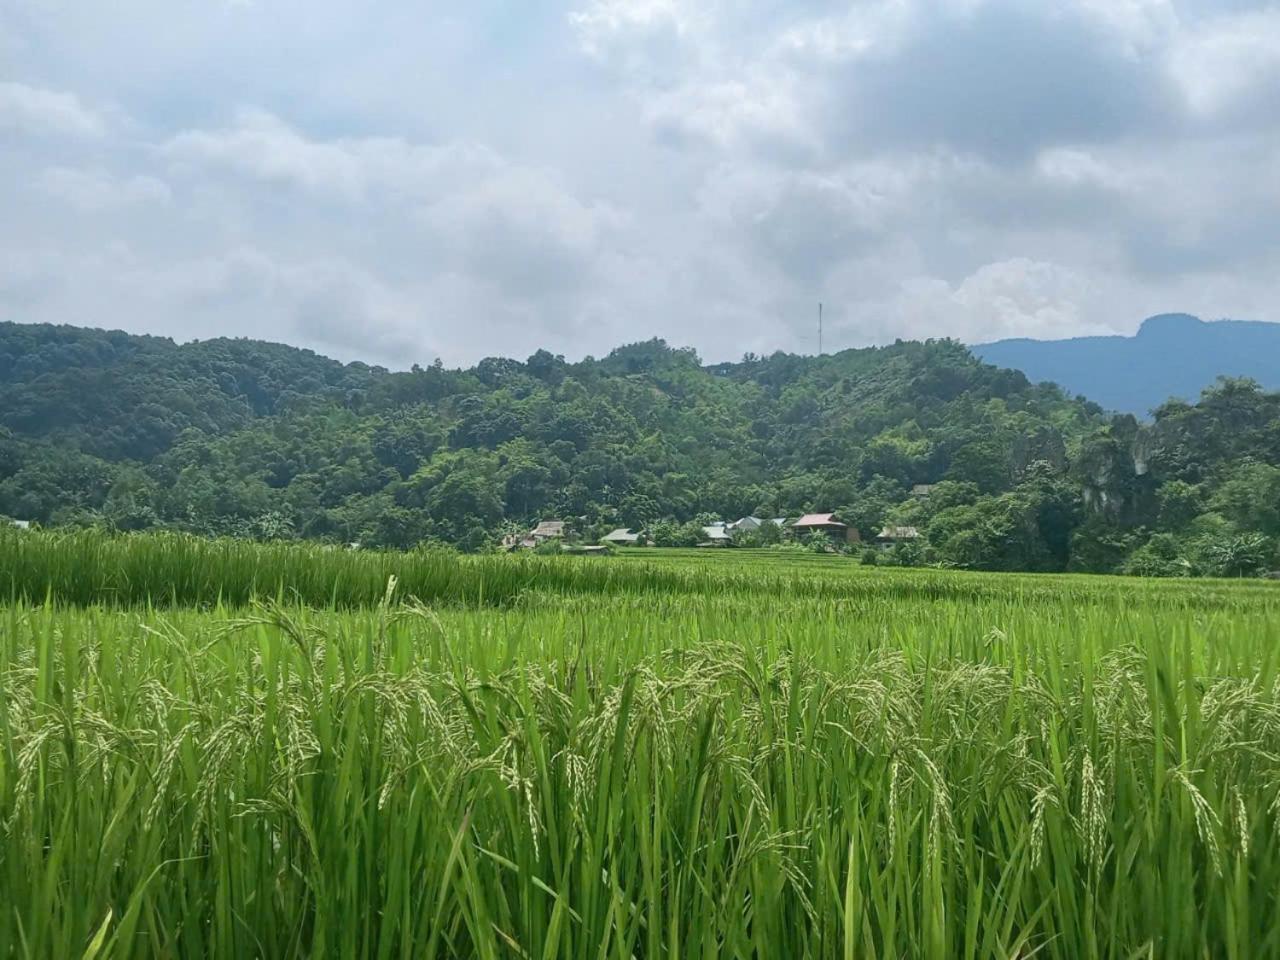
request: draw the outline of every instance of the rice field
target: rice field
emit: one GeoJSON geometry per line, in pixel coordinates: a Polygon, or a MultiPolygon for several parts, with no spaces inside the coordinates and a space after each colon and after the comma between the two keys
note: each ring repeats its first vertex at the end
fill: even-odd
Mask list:
{"type": "Polygon", "coordinates": [[[1179,582],[1091,576],[986,574],[865,567],[850,558],[756,550],[622,550],[617,556],[543,557],[528,555],[461,556],[441,551],[407,553],[348,550],[315,544],[260,544],[239,540],[207,540],[184,535],[107,536],[96,532],[17,532],[0,528],[0,600],[122,607],[233,607],[268,600],[332,609],[366,608],[382,603],[390,577],[399,584],[392,599],[471,608],[503,607],[561,597],[632,598],[768,598],[770,603],[792,599],[844,602],[892,596],[905,601],[997,602],[1015,597],[1027,602],[1139,602],[1180,609],[1225,609],[1255,602],[1278,603],[1280,584],[1260,580],[1179,582]]]}
{"type": "Polygon", "coordinates": [[[1161,583],[1078,577],[1007,577],[870,569],[829,561],[770,564],[765,557],[487,558],[369,554],[158,538],[0,537],[0,955],[23,957],[536,957],[540,958],[775,957],[1256,957],[1280,955],[1280,590],[1273,584],[1161,583]]]}

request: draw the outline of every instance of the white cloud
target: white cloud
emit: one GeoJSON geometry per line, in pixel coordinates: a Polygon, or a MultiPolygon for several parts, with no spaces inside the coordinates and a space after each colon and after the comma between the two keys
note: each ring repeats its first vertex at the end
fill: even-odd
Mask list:
{"type": "Polygon", "coordinates": [[[1171,75],[1180,86],[1192,110],[1201,117],[1211,116],[1238,106],[1242,101],[1255,103],[1268,113],[1272,122],[1276,120],[1276,96],[1280,94],[1280,9],[1270,8],[1213,18],[1184,32],[1170,48],[1168,64],[1171,75]]]}
{"type": "Polygon", "coordinates": [[[916,28],[920,17],[928,15],[915,0],[871,0],[871,2],[850,4],[833,15],[803,19],[782,31],[774,44],[774,52],[789,56],[796,62],[809,58],[838,63],[870,57],[886,58],[895,54],[912,29],[916,28]]]}
{"type": "MultiPolygon", "coordinates": [[[[972,326],[988,335],[1014,335],[1052,338],[1082,332],[1091,326],[1081,309],[1088,287],[1084,278],[1055,264],[1017,258],[986,265],[962,281],[951,295],[955,305],[976,321],[972,326]]],[[[1093,330],[1106,330],[1104,326],[1094,323],[1093,330]]]]}
{"type": "Polygon", "coordinates": [[[711,0],[696,3],[685,0],[593,0],[580,10],[571,11],[568,17],[585,52],[600,59],[615,51],[615,44],[636,42],[637,38],[645,39],[668,31],[677,39],[686,38],[708,24],[711,0]]]}
{"type": "Polygon", "coordinates": [[[95,213],[138,204],[155,203],[167,203],[171,198],[171,190],[165,182],[153,176],[141,175],[118,177],[100,169],[81,169],[66,167],[50,167],[39,175],[37,183],[44,192],[84,213],[95,213]]]}
{"type": "Polygon", "coordinates": [[[1131,178],[1127,173],[1110,165],[1088,150],[1064,147],[1045,150],[1037,157],[1036,164],[1037,172],[1048,181],[1069,185],[1090,185],[1109,190],[1122,190],[1131,184],[1131,178]]]}
{"type": "Polygon", "coordinates": [[[104,123],[101,117],[82,103],[78,97],[70,93],[50,90],[15,82],[0,82],[0,130],[7,130],[22,135],[57,135],[75,137],[98,137],[104,132],[104,123]]]}
{"type": "MultiPolygon", "coordinates": [[[[292,186],[336,199],[355,201],[363,199],[371,189],[379,187],[404,192],[429,184],[441,160],[442,151],[414,146],[396,138],[338,139],[324,142],[306,137],[273,115],[261,110],[245,109],[238,112],[236,124],[228,128],[187,130],[175,136],[162,147],[164,155],[180,163],[211,165],[272,184],[292,186]]],[[[485,151],[476,150],[467,160],[480,167],[490,161],[485,151]]]]}
{"type": "Polygon", "coordinates": [[[706,140],[722,148],[733,148],[758,137],[768,140],[788,142],[800,147],[813,147],[813,141],[803,122],[801,108],[787,83],[766,75],[702,84],[691,84],[656,94],[647,100],[644,109],[646,118],[661,138],[675,141],[706,140]]]}
{"type": "MultiPolygon", "coordinates": [[[[867,268],[850,270],[836,280],[838,290],[853,284],[863,289],[863,297],[851,308],[838,306],[831,329],[837,343],[850,346],[891,341],[898,330],[910,327],[913,337],[949,337],[972,343],[1012,336],[1047,338],[1114,332],[1110,326],[1089,316],[1096,300],[1088,282],[1070,269],[1053,263],[1018,258],[985,264],[956,283],[925,273],[909,273],[910,262],[896,261],[899,282],[868,286],[867,268]]],[[[871,269],[887,267],[887,262],[879,261],[871,269]]]]}

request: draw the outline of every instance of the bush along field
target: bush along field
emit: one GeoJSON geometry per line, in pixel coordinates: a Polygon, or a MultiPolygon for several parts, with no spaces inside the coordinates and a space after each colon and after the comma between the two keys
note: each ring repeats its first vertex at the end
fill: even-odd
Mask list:
{"type": "Polygon", "coordinates": [[[665,567],[615,559],[402,557],[145,539],[43,538],[0,545],[0,827],[0,954],[27,957],[1123,957],[1280,956],[1274,893],[1280,885],[1280,591],[1275,586],[961,575],[816,564],[806,571],[672,558],[665,567]]]}

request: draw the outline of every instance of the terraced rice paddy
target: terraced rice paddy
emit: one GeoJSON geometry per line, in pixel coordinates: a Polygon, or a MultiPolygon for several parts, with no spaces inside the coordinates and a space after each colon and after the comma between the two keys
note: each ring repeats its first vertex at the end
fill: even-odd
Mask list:
{"type": "Polygon", "coordinates": [[[1271,584],[1171,583],[870,570],[849,563],[752,555],[525,559],[378,555],[165,538],[0,537],[0,956],[93,957],[1255,957],[1280,955],[1280,590],[1271,584]]]}

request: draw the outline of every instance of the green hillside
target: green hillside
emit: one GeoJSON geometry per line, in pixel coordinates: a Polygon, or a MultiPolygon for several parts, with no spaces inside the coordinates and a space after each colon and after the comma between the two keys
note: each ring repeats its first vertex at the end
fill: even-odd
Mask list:
{"type": "Polygon", "coordinates": [[[1170,403],[1148,427],[1027,379],[1023,374],[983,364],[955,341],[908,342],[814,358],[782,354],[705,367],[694,353],[651,340],[573,364],[542,350],[527,360],[488,359],[465,371],[433,367],[402,372],[329,360],[307,351],[244,339],[178,344],[166,339],[78,328],[0,324],[0,514],[49,525],[163,528],[265,539],[303,538],[401,548],[438,540],[476,551],[541,517],[569,518],[586,538],[618,525],[671,530],[691,521],[834,511],[870,539],[887,523],[917,526],[922,540],[882,555],[883,561],[1024,570],[1131,570],[1150,573],[1255,573],[1274,567],[1280,513],[1280,398],[1246,382],[1223,381],[1195,404],[1170,403]],[[931,484],[927,498],[910,491],[931,484]]]}

